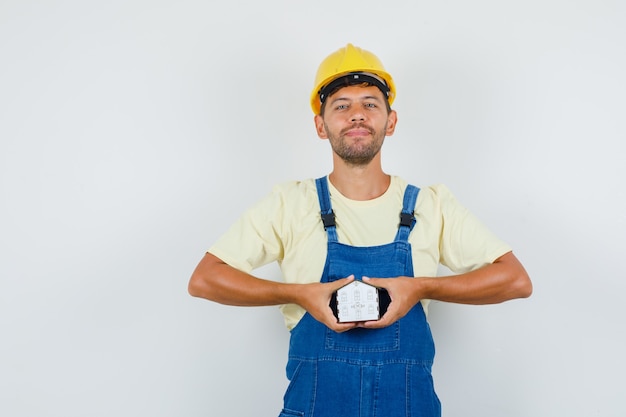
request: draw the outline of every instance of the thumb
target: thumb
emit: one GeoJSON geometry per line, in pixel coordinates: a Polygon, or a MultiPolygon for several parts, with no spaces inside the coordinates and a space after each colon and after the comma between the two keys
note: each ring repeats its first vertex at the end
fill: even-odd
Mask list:
{"type": "Polygon", "coordinates": [[[364,276],[363,279],[363,281],[371,285],[378,287],[383,287],[382,282],[383,282],[382,279],[378,278],[372,278],[364,276]]]}
{"type": "Polygon", "coordinates": [[[348,276],[348,277],[337,280],[332,283],[333,285],[333,289],[336,290],[348,284],[353,281],[354,281],[355,278],[354,275],[353,275],[348,276]]]}

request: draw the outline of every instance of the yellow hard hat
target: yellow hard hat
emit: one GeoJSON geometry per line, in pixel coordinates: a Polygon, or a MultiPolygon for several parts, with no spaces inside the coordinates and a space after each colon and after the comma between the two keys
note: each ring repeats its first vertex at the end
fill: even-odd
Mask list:
{"type": "Polygon", "coordinates": [[[316,74],[314,88],[311,95],[311,108],[315,114],[319,114],[322,103],[334,88],[328,88],[343,85],[347,85],[367,82],[380,88],[386,96],[390,106],[393,102],[396,95],[395,85],[391,76],[385,70],[380,60],[372,53],[348,43],[346,47],[337,50],[324,59],[320,65],[316,74]]]}

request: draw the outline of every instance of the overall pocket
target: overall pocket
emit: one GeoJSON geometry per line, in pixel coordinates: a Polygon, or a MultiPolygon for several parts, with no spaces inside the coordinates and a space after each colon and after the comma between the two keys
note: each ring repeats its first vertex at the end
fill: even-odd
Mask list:
{"type": "Polygon", "coordinates": [[[288,368],[292,370],[288,376],[290,383],[284,395],[284,407],[279,417],[286,416],[305,416],[305,410],[310,410],[314,401],[315,391],[315,384],[317,377],[317,364],[312,361],[301,361],[294,359],[289,359],[288,368]]]}

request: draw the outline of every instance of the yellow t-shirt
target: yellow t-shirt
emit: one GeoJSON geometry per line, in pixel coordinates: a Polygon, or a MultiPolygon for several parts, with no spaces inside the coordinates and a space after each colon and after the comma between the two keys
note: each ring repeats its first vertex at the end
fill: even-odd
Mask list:
{"type": "MultiPolygon", "coordinates": [[[[302,181],[292,181],[275,186],[270,194],[248,209],[208,251],[235,268],[249,273],[257,268],[274,261],[279,263],[284,281],[288,283],[308,283],[320,281],[327,254],[327,236],[321,221],[319,204],[314,178],[302,181]]],[[[435,277],[440,263],[456,273],[471,271],[490,263],[512,249],[508,245],[493,235],[484,225],[456,200],[445,185],[434,185],[420,190],[415,207],[416,224],[409,237],[415,277],[435,277]]],[[[407,181],[393,175],[388,190],[378,198],[365,201],[350,200],[344,196],[328,181],[331,202],[335,215],[339,242],[354,246],[374,246],[392,242],[397,232],[404,193],[407,181]]],[[[290,304],[281,306],[286,326],[291,330],[306,313],[300,306],[290,304]]]]}

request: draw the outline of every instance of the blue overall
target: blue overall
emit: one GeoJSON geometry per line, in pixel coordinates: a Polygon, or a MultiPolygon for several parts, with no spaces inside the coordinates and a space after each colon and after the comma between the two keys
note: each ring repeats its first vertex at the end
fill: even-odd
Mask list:
{"type": "MultiPolygon", "coordinates": [[[[435,393],[431,373],[434,356],[434,344],[421,302],[399,321],[383,329],[356,328],[343,333],[337,333],[320,323],[307,312],[291,332],[287,376],[290,382],[284,397],[284,408],[279,417],[293,416],[312,417],[439,417],[441,413],[440,402],[435,393]]],[[[321,282],[331,282],[353,274],[357,280],[365,276],[384,278],[413,275],[411,248],[408,237],[415,223],[413,212],[419,188],[409,185],[405,192],[400,225],[394,241],[380,246],[356,247],[338,243],[334,221],[327,222],[328,216],[333,216],[326,176],[316,180],[321,211],[328,237],[328,252],[321,282]]]]}

